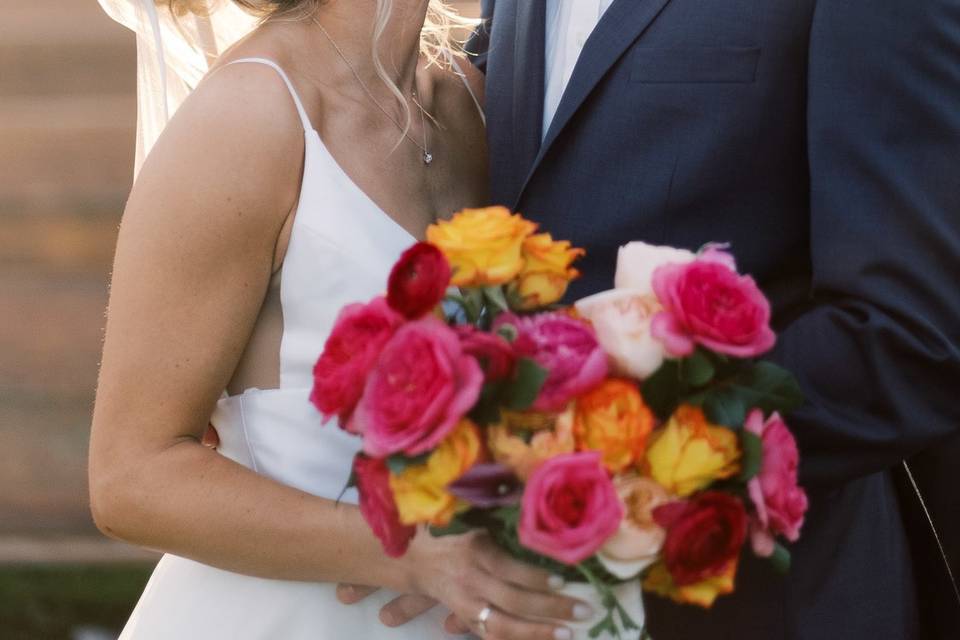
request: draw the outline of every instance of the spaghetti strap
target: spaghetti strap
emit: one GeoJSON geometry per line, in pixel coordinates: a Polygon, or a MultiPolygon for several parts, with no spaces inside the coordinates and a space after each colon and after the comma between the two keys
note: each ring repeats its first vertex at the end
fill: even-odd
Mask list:
{"type": "Polygon", "coordinates": [[[482,122],[485,127],[486,125],[486,120],[485,113],[478,99],[465,74],[454,56],[448,53],[450,63],[454,71],[462,80],[476,107],[482,122]]]}
{"type": "Polygon", "coordinates": [[[276,63],[269,59],[256,57],[249,57],[235,60],[228,63],[225,66],[242,63],[253,63],[265,65],[274,69],[282,78],[288,89],[294,102],[302,123],[304,130],[309,131],[313,130],[313,126],[298,94],[290,79],[281,67],[276,63]]]}

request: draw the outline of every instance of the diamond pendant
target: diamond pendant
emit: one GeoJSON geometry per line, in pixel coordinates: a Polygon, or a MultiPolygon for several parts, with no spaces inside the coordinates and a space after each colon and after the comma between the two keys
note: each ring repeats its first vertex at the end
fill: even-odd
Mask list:
{"type": "Polygon", "coordinates": [[[433,161],[433,155],[430,153],[425,151],[423,155],[423,160],[425,165],[431,165],[433,161]]]}

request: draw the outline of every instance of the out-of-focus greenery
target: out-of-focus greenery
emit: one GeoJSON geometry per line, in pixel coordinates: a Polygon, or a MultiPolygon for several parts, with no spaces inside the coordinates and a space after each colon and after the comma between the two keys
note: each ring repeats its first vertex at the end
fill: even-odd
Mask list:
{"type": "Polygon", "coordinates": [[[69,640],[75,628],[89,626],[120,631],[150,576],[151,567],[138,564],[120,564],[103,566],[22,566],[0,567],[0,640],[69,640]]]}

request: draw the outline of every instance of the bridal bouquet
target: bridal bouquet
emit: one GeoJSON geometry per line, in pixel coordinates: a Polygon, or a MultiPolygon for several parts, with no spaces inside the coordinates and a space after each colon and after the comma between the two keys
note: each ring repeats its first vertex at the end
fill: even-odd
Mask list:
{"type": "Polygon", "coordinates": [[[319,412],[362,440],[362,452],[354,459],[351,485],[358,487],[362,514],[391,556],[402,555],[420,525],[439,536],[483,528],[512,555],[594,588],[603,613],[591,624],[590,637],[640,636],[635,604],[620,602],[627,584],[680,602],[710,607],[719,595],[732,592],[739,559],[748,539],[753,552],[786,570],[790,555],[778,539],[797,540],[808,503],[797,482],[798,450],[783,416],[803,401],[791,374],[758,358],[774,346],[769,304],[751,277],[738,274],[733,256],[720,245],[709,245],[698,253],[631,242],[620,251],[614,288],[565,307],[557,305],[578,272],[572,265],[584,252],[537,230],[537,225],[500,207],[462,212],[429,228],[427,239],[406,251],[391,272],[385,296],[344,308],[316,364],[312,400],[319,412]]]}

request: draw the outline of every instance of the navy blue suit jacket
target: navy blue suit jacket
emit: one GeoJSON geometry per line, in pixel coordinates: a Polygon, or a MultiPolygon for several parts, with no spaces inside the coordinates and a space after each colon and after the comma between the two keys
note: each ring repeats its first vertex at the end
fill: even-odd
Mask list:
{"type": "Polygon", "coordinates": [[[650,598],[651,622],[656,640],[683,638],[895,639],[917,637],[913,576],[890,472],[900,461],[955,434],[960,424],[960,0],[615,0],[587,42],[545,140],[541,142],[544,83],[544,0],[485,0],[486,23],[472,44],[485,71],[493,199],[527,214],[559,238],[569,238],[589,250],[572,298],[611,287],[618,245],[633,239],[694,249],[709,241],[729,242],[743,270],[755,276],[773,302],[779,339],[774,358],[798,375],[809,403],[790,418],[803,452],[802,480],[810,490],[812,505],[791,574],[783,580],[758,561],[743,561],[736,595],[723,598],[709,614],[650,598]]]}

